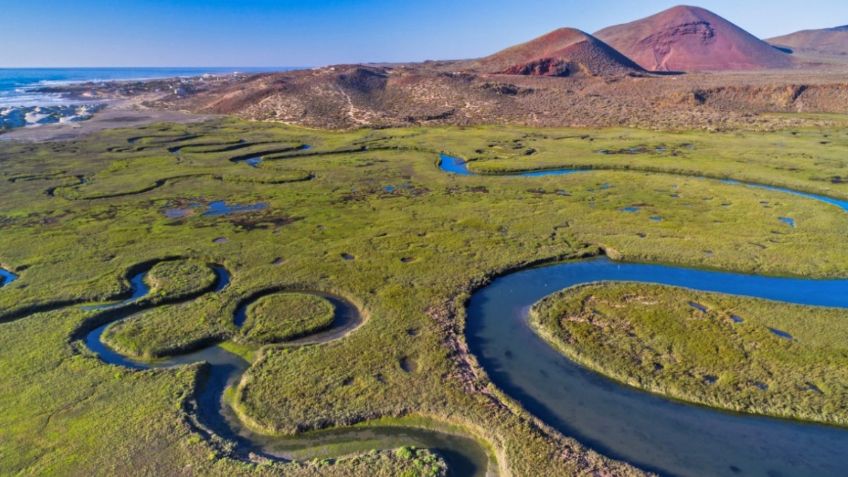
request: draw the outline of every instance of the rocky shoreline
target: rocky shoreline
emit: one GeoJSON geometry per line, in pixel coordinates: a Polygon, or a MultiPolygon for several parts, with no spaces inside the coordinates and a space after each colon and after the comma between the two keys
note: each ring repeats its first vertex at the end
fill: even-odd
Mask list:
{"type": "Polygon", "coordinates": [[[93,104],[73,104],[42,106],[10,106],[0,107],[0,132],[18,128],[39,126],[51,124],[61,124],[85,121],[92,118],[95,113],[100,111],[106,106],[103,102],[93,104]]]}
{"type": "Polygon", "coordinates": [[[243,81],[250,75],[239,73],[234,74],[205,74],[192,77],[175,77],[156,79],[101,81],[91,81],[39,87],[28,90],[33,93],[60,98],[54,104],[0,105],[0,134],[16,129],[84,122],[91,119],[110,104],[130,102],[147,109],[163,98],[180,99],[243,81]]]}
{"type": "Polygon", "coordinates": [[[215,88],[237,83],[245,80],[252,75],[243,73],[234,73],[230,74],[205,74],[189,77],[175,77],[152,79],[101,81],[93,81],[41,87],[34,91],[39,93],[50,94],[58,94],[70,100],[80,101],[137,98],[143,96],[154,98],[165,97],[182,98],[215,88]]]}

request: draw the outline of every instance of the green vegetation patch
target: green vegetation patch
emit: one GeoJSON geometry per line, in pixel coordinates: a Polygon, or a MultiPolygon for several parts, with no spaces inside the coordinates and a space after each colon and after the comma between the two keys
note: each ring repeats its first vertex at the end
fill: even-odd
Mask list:
{"type": "MultiPolygon", "coordinates": [[[[323,131],[225,119],[187,125],[159,124],[128,130],[107,130],[73,141],[38,144],[9,143],[0,148],[0,263],[21,276],[0,291],[2,314],[61,301],[106,301],[126,291],[125,271],[157,257],[202,257],[210,263],[225,263],[235,279],[227,289],[176,305],[163,305],[115,324],[106,333],[107,344],[136,356],[160,356],[238,336],[233,312],[244,297],[271,288],[331,290],[356,302],[368,315],[366,324],[341,339],[315,346],[264,348],[231,395],[237,413],[250,428],[288,434],[386,418],[426,415],[459,426],[490,445],[503,475],[639,474],[634,468],[608,459],[567,438],[552,441],[519,406],[492,406],[492,394],[499,395],[482,373],[468,373],[462,352],[463,302],[471,289],[503,270],[551,257],[578,256],[603,246],[626,259],[762,273],[842,277],[848,269],[848,216],[841,209],[802,197],[682,175],[726,176],[848,198],[848,134],[843,130],[804,129],[766,133],[667,133],[629,129],[587,130],[490,127],[323,131]],[[560,167],[593,167],[608,169],[565,176],[528,178],[450,175],[436,167],[440,150],[472,160],[472,171],[493,172],[560,167]],[[204,217],[202,205],[217,201],[235,204],[267,203],[266,210],[204,217]],[[200,203],[192,217],[167,217],[162,209],[200,203]],[[264,156],[259,168],[231,160],[247,153],[264,156]],[[281,175],[304,176],[308,170],[313,180],[272,184],[281,175]],[[302,144],[313,146],[307,151],[267,153],[302,144]],[[780,216],[795,219],[795,228],[779,221],[780,216]]],[[[0,474],[174,475],[187,472],[199,475],[400,475],[410,467],[393,452],[369,453],[300,464],[246,464],[224,457],[190,427],[185,405],[197,389],[198,366],[141,373],[106,365],[67,342],[91,313],[71,307],[6,322],[0,336],[0,417],[0,474]]],[[[798,391],[792,414],[803,408],[838,415],[844,351],[838,312],[760,304],[775,313],[732,308],[745,322],[729,329],[739,332],[757,320],[793,336],[789,341],[760,326],[757,347],[744,340],[753,363],[746,368],[733,359],[722,365],[736,373],[736,381],[704,364],[688,389],[727,389],[753,410],[790,402],[777,391],[803,385],[802,375],[822,392],[798,391]],[[803,314],[805,327],[772,320],[803,314]],[[693,382],[707,374],[718,376],[713,388],[693,382]],[[766,391],[747,384],[762,381],[766,391]]],[[[199,259],[182,278],[155,285],[156,293],[179,294],[205,287],[214,278],[199,259]]],[[[731,310],[699,297],[709,310],[731,310]]],[[[254,349],[227,347],[250,359],[254,349]]],[[[684,371],[670,381],[686,381],[684,371]]]]}
{"type": "Polygon", "coordinates": [[[173,174],[169,176],[160,176],[159,172],[173,167],[174,160],[167,156],[140,156],[115,160],[110,162],[107,167],[90,176],[84,176],[74,185],[69,186],[63,185],[54,190],[55,195],[69,200],[86,200],[105,199],[145,193],[160,187],[169,181],[174,182],[186,176],[194,176],[194,171],[183,174],[173,174]]]}
{"type": "Polygon", "coordinates": [[[210,265],[198,260],[189,259],[185,260],[172,260],[160,262],[153,266],[144,279],[151,288],[151,300],[167,298],[173,299],[199,293],[213,286],[216,280],[216,276],[210,265]]]}
{"type": "Polygon", "coordinates": [[[171,305],[162,305],[117,322],[107,328],[102,338],[106,344],[122,353],[142,359],[152,359],[200,348],[214,342],[222,341],[230,337],[235,331],[232,322],[232,295],[211,293],[186,303],[171,305]]]}
{"type": "Polygon", "coordinates": [[[412,467],[404,472],[400,477],[414,477],[418,476],[427,477],[438,477],[447,475],[448,469],[444,461],[428,450],[417,449],[412,447],[401,447],[395,451],[395,457],[401,461],[409,462],[412,467]]]}
{"type": "Polygon", "coordinates": [[[372,451],[340,458],[316,459],[301,465],[301,469],[294,466],[285,467],[287,474],[295,470],[300,471],[298,475],[358,475],[378,477],[443,477],[448,475],[448,467],[446,463],[438,454],[426,449],[403,447],[395,450],[372,451]]]}
{"type": "Polygon", "coordinates": [[[264,184],[282,184],[292,182],[297,182],[310,180],[313,176],[310,172],[302,170],[288,170],[270,167],[260,167],[254,168],[243,166],[241,170],[229,172],[221,176],[224,181],[264,184]]]}
{"type": "Polygon", "coordinates": [[[584,286],[551,295],[535,305],[532,311],[532,323],[541,334],[569,357],[590,368],[636,387],[691,402],[733,410],[844,425],[848,423],[848,311],[783,304],[764,300],[698,292],[680,288],[655,285],[623,283],[584,286]]]}
{"type": "Polygon", "coordinates": [[[249,306],[247,310],[247,318],[244,324],[242,333],[245,340],[249,342],[260,344],[283,342],[308,335],[327,328],[332,324],[334,317],[334,307],[328,300],[316,295],[301,293],[277,293],[270,295],[263,296],[249,306]]]}

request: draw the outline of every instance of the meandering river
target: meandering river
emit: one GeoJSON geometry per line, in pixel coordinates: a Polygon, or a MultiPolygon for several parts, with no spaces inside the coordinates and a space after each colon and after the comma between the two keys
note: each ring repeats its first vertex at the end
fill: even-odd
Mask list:
{"type": "MultiPolygon", "coordinates": [[[[558,290],[595,282],[641,282],[684,287],[695,290],[746,296],[805,305],[848,308],[848,280],[820,280],[759,276],[658,265],[613,262],[605,257],[527,269],[504,275],[472,295],[468,305],[467,338],[471,349],[494,383],[549,425],[605,454],[662,474],[688,476],[720,475],[781,476],[842,476],[848,467],[848,429],[725,412],[667,399],[614,382],[569,360],[537,335],[529,325],[530,306],[558,290]]],[[[776,187],[725,181],[802,196],[848,209],[846,201],[776,187]]],[[[473,175],[463,160],[443,155],[439,164],[443,171],[461,175],[473,175]]],[[[524,177],[575,173],[573,169],[515,173],[524,177]]]]}
{"type": "MultiPolygon", "coordinates": [[[[123,354],[104,343],[102,337],[107,328],[116,322],[130,318],[157,306],[144,300],[151,291],[144,279],[154,264],[150,263],[130,276],[131,296],[119,303],[86,308],[100,313],[91,320],[97,325],[81,329],[74,338],[79,339],[103,361],[110,364],[138,370],[171,367],[206,362],[206,374],[197,391],[195,412],[200,427],[199,432],[217,435],[236,443],[238,455],[245,459],[252,453],[275,459],[290,460],[306,457],[333,457],[347,449],[351,452],[362,450],[362,442],[366,440],[368,449],[391,449],[404,446],[434,449],[447,461],[452,476],[486,476],[489,457],[481,445],[471,438],[427,429],[396,426],[385,426],[334,429],[290,437],[260,435],[246,428],[223,398],[226,389],[237,384],[244,372],[250,367],[250,363],[216,344],[194,351],[155,361],[142,361],[123,354]],[[309,450],[333,444],[335,454],[328,456],[315,454],[309,450]]],[[[297,291],[322,296],[334,306],[335,316],[330,328],[299,339],[287,342],[286,346],[318,345],[342,338],[362,324],[363,320],[357,307],[345,299],[331,294],[319,292],[297,291]]],[[[248,296],[239,303],[234,314],[233,323],[239,328],[243,325],[248,306],[258,299],[269,294],[291,292],[282,288],[269,288],[248,296]]],[[[230,274],[224,267],[210,264],[217,278],[208,293],[220,293],[230,285],[230,274]]],[[[186,302],[199,296],[191,296],[176,302],[186,302]]]]}
{"type": "Polygon", "coordinates": [[[529,411],[560,431],[609,456],[625,460],[647,469],[670,475],[833,476],[844,475],[848,448],[848,430],[833,427],[723,412],[670,400],[616,383],[578,365],[553,348],[527,325],[530,306],[556,291],[582,284],[605,281],[633,281],[685,287],[696,290],[756,297],[808,305],[848,307],[848,280],[808,280],[747,275],[656,265],[621,263],[601,258],[529,269],[505,275],[473,294],[468,307],[467,338],[471,349],[496,385],[523,404],[529,411]]]}

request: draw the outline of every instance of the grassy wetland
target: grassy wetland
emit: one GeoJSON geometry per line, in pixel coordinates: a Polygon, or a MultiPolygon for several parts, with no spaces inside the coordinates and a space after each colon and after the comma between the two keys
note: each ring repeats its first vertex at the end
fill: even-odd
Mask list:
{"type": "Polygon", "coordinates": [[[636,387],[684,400],[731,410],[823,422],[843,426],[848,424],[848,409],[846,405],[846,338],[848,334],[848,313],[840,309],[815,309],[761,300],[690,291],[680,288],[628,283],[612,285],[589,285],[552,295],[536,305],[532,313],[534,325],[563,352],[589,367],[636,387]]]}
{"type": "MultiPolygon", "coordinates": [[[[389,129],[330,132],[223,119],[190,125],[158,124],[142,128],[105,131],[73,141],[38,144],[8,143],[0,151],[0,264],[20,277],[0,290],[0,437],[2,474],[439,475],[449,471],[439,455],[403,446],[375,450],[332,444],[316,458],[287,462],[244,458],[193,428],[191,405],[205,376],[202,364],[138,372],[103,363],[72,338],[97,313],[78,305],[126,299],[134,266],[160,261],[149,274],[150,298],[162,304],[108,327],[103,340],[128,355],[153,359],[218,341],[250,359],[250,367],[225,396],[240,420],[254,433],[292,437],[320,430],[381,423],[440,430],[473,439],[488,453],[489,473],[503,475],[642,474],[638,468],[608,458],[546,426],[492,384],[464,343],[465,299],[497,274],[536,262],[606,253],[613,258],[776,275],[843,277],[848,269],[848,214],[834,206],[788,194],[724,183],[710,178],[730,178],[848,199],[848,161],[840,156],[848,142],[845,130],[800,129],[766,133],[663,133],[635,130],[542,130],[502,127],[389,129]],[[287,346],[285,341],[326,326],[326,305],[297,292],[319,292],[343,298],[361,310],[365,322],[342,338],[314,346],[287,346]],[[446,174],[437,167],[439,151],[468,159],[472,170],[494,175],[460,177],[446,174]],[[560,167],[593,168],[592,172],[556,177],[524,178],[498,176],[504,172],[560,167]],[[229,286],[215,293],[198,294],[215,283],[209,264],[224,266],[230,273],[229,286]],[[243,328],[233,319],[246,298],[283,289],[248,307],[243,328]],[[176,303],[165,298],[196,295],[197,299],[176,303]]],[[[637,290],[621,287],[583,289],[553,298],[543,314],[553,333],[577,333],[556,320],[590,293],[603,299],[612,328],[632,326],[637,336],[581,332],[578,352],[592,368],[674,397],[751,412],[778,409],[777,414],[843,423],[840,398],[843,387],[840,312],[648,287],[637,290]],[[648,337],[664,345],[653,358],[675,363],[654,374],[644,367],[648,337]],[[643,311],[626,299],[635,292],[652,296],[661,312],[643,311]],[[708,316],[694,322],[682,303],[689,300],[708,305],[708,316]],[[728,335],[735,325],[717,320],[731,311],[745,317],[745,330],[728,335]],[[755,393],[738,387],[745,380],[766,383],[769,389],[755,393]],[[751,358],[744,364],[714,352],[725,349],[751,358]],[[768,326],[793,335],[790,341],[763,330],[768,326]],[[804,379],[821,391],[821,396],[801,386],[804,379]],[[697,379],[706,375],[718,377],[711,385],[697,379]],[[812,367],[834,373],[810,376],[812,367]]]]}

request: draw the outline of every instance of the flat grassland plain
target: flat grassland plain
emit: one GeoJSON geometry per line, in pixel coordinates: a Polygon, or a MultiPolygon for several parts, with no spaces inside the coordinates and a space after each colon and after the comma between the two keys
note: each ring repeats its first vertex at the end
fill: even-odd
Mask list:
{"type": "MultiPolygon", "coordinates": [[[[219,343],[250,361],[250,368],[225,397],[247,428],[263,434],[292,435],[330,427],[378,424],[436,429],[476,439],[488,455],[490,473],[504,475],[641,474],[641,470],[608,459],[544,426],[496,388],[468,352],[464,339],[465,301],[472,291],[503,271],[543,261],[608,253],[611,258],[778,275],[843,278],[848,268],[848,214],[836,207],[783,193],[717,181],[730,178],[848,199],[848,128],[722,133],[468,127],[398,129],[331,132],[222,119],[189,125],[157,124],[142,128],[108,130],[73,141],[36,144],[7,142],[0,151],[0,266],[20,276],[0,290],[0,474],[439,475],[446,469],[439,456],[416,450],[321,449],[321,458],[284,462],[241,458],[231,449],[195,431],[189,405],[204,374],[201,364],[141,372],[103,363],[77,339],[98,312],[78,305],[124,299],[138,264],[161,262],[149,273],[150,299],[164,304],[109,326],[103,340],[125,354],[148,360],[219,343]],[[317,291],[344,298],[362,311],[363,324],[339,340],[314,346],[285,346],[284,342],[328,325],[328,304],[311,294],[270,297],[249,307],[243,328],[236,325],[240,301],[270,287],[317,291]],[[170,302],[215,284],[209,263],[227,267],[231,282],[225,289],[184,303],[170,302]],[[441,151],[465,159],[477,176],[451,176],[437,167],[441,151]],[[592,172],[548,177],[503,177],[500,173],[562,167],[591,168],[592,172]],[[269,315],[275,306],[285,310],[280,323],[269,315]]],[[[683,399],[723,407],[739,402],[731,378],[801,380],[810,369],[829,369],[825,391],[846,387],[846,313],[646,286],[612,284],[552,296],[536,307],[537,322],[566,353],[595,369],[632,384],[683,399]],[[750,360],[708,359],[715,349],[736,350],[767,336],[735,336],[730,322],[708,326],[689,321],[688,301],[708,304],[713,313],[737,312],[754,323],[804,338],[760,347],[750,360]],[[649,338],[669,343],[662,374],[635,363],[649,338]],[[589,296],[603,309],[607,334],[597,335],[580,317],[589,296]],[[639,306],[666,310],[660,314],[645,313],[639,306]]],[[[764,395],[740,410],[844,423],[846,412],[841,393],[811,398],[808,390],[769,385],[764,395]],[[814,417],[795,411],[788,403],[819,399],[814,417]]]]}

